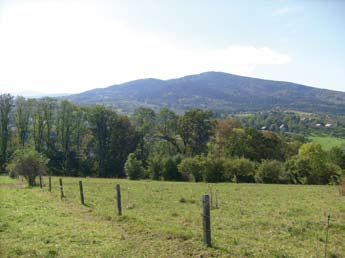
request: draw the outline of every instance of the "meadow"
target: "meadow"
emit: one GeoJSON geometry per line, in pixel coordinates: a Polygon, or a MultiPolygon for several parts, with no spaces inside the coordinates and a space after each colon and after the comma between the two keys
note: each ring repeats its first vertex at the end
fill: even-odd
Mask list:
{"type": "Polygon", "coordinates": [[[131,181],[123,179],[63,178],[65,198],[61,200],[57,177],[52,178],[52,192],[48,191],[48,178],[43,178],[44,188],[29,187],[20,179],[13,180],[6,176],[0,176],[0,257],[7,257],[325,257],[327,215],[330,215],[329,237],[327,247],[327,257],[345,257],[345,197],[339,195],[337,187],[329,185],[283,185],[219,183],[215,184],[180,182],[142,181],[131,181]],[[203,193],[212,193],[211,223],[212,227],[212,248],[204,247],[202,235],[202,206],[201,199],[203,193]],[[118,216],[116,211],[115,188],[116,183],[121,185],[123,216],[118,216]],[[85,200],[85,205],[80,205],[79,180],[83,181],[85,200]]]}
{"type": "Polygon", "coordinates": [[[320,144],[324,150],[330,150],[331,148],[336,146],[341,147],[339,146],[345,145],[345,138],[334,137],[328,136],[309,136],[308,139],[312,141],[320,144]]]}

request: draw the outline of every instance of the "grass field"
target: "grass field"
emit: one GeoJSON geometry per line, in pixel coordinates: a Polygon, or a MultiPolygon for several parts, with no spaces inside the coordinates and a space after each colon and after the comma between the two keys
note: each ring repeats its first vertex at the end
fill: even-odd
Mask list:
{"type": "Polygon", "coordinates": [[[311,141],[319,143],[323,148],[324,150],[328,150],[332,148],[333,147],[338,146],[345,145],[345,140],[344,138],[340,138],[327,136],[310,136],[307,138],[311,140],[311,141]]]}
{"type": "MultiPolygon", "coordinates": [[[[20,179],[16,180],[0,176],[0,251],[0,257],[324,257],[327,215],[331,215],[327,257],[345,257],[345,197],[339,195],[336,186],[269,185],[259,184],[237,184],[225,183],[217,184],[119,180],[113,179],[97,179],[83,178],[86,207],[80,204],[78,182],[79,178],[63,178],[66,198],[61,201],[58,186],[58,178],[53,177],[53,190],[50,194],[46,185],[42,190],[38,187],[28,188],[20,179]],[[202,194],[209,191],[211,186],[213,190],[213,202],[215,206],[217,194],[218,208],[211,209],[212,238],[213,248],[207,248],[203,245],[202,236],[201,198],[202,194]],[[119,182],[122,188],[123,212],[122,218],[116,215],[114,186],[119,182]]],[[[47,177],[43,181],[47,185],[47,177]]]]}

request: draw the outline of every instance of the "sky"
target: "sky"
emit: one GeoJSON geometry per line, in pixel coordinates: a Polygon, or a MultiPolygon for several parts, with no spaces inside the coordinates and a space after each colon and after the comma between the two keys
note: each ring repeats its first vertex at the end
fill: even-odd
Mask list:
{"type": "Polygon", "coordinates": [[[34,91],[48,93],[75,93],[143,78],[170,79],[210,71],[218,71],[259,78],[293,82],[316,87],[345,91],[345,0],[313,0],[303,1],[275,0],[249,1],[223,0],[155,0],[120,1],[112,0],[0,0],[0,93],[13,93],[27,91],[34,91]]]}

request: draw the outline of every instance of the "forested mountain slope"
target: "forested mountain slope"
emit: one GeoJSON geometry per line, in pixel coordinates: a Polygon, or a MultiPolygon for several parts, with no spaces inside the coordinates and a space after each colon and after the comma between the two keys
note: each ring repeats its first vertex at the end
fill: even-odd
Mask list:
{"type": "Polygon", "coordinates": [[[310,87],[293,83],[260,79],[240,76],[218,72],[207,72],[196,75],[192,75],[176,79],[167,80],[149,79],[143,79],[129,82],[104,88],[100,88],[64,97],[69,100],[77,103],[90,105],[97,104],[105,104],[127,113],[141,106],[147,106],[157,110],[163,107],[167,107],[179,112],[194,108],[208,109],[221,114],[227,113],[252,112],[276,109],[287,110],[296,110],[309,112],[343,114],[345,113],[345,92],[341,92],[310,87]]]}

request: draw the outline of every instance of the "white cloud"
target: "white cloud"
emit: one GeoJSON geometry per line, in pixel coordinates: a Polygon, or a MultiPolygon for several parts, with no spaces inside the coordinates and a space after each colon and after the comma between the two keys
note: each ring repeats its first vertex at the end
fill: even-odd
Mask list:
{"type": "Polygon", "coordinates": [[[258,65],[278,65],[290,63],[291,59],[288,55],[280,53],[268,47],[245,46],[233,45],[223,49],[214,50],[176,47],[168,40],[154,34],[133,31],[96,11],[94,5],[68,5],[68,9],[63,3],[51,2],[46,4],[39,2],[35,4],[25,4],[7,8],[0,22],[0,92],[11,92],[29,90],[48,92],[77,92],[140,78],[151,77],[166,79],[213,70],[245,75],[249,75],[258,65]]]}

